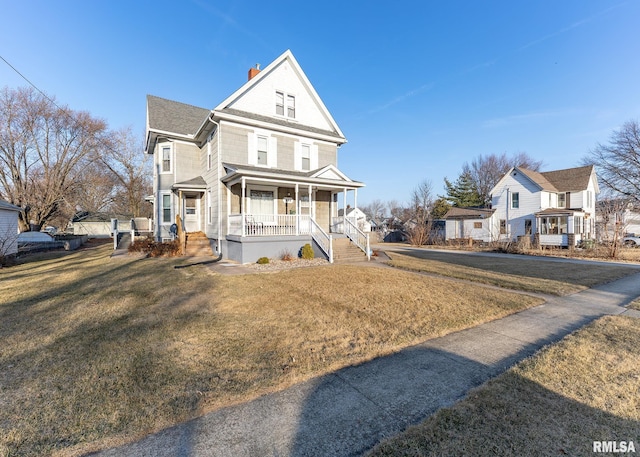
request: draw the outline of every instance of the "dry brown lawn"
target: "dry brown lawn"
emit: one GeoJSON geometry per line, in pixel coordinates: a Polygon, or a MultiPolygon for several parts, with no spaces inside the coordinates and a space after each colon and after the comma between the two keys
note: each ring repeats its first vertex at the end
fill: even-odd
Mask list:
{"type": "Polygon", "coordinates": [[[175,270],[181,259],[109,259],[109,245],[67,254],[44,254],[29,263],[0,270],[0,456],[73,455],[121,443],[225,405],[243,401],[350,364],[354,364],[433,337],[495,319],[540,303],[537,298],[386,268],[367,268],[337,265],[240,276],[221,276],[202,266],[175,270]]]}
{"type": "Polygon", "coordinates": [[[390,265],[407,270],[434,274],[523,291],[563,295],[580,291],[598,284],[608,282],[634,273],[638,270],[624,266],[590,264],[578,266],[572,263],[547,260],[540,258],[533,259],[515,255],[508,257],[463,254],[454,252],[442,252],[426,249],[413,249],[400,252],[386,252],[391,258],[390,265]]]}
{"type": "Polygon", "coordinates": [[[423,423],[380,445],[368,457],[397,456],[476,456],[481,455],[510,456],[514,455],[545,456],[567,455],[574,456],[593,455],[593,441],[634,441],[636,448],[640,443],[640,351],[640,319],[619,316],[602,318],[529,359],[470,393],[467,398],[451,407],[439,411],[423,423]]]}
{"type": "Polygon", "coordinates": [[[629,304],[628,306],[630,309],[639,310],[640,310],[640,297],[629,304]]]}

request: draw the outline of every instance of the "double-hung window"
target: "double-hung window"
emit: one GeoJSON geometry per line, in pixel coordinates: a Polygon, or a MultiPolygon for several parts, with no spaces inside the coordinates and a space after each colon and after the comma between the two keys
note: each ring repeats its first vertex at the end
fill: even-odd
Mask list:
{"type": "Polygon", "coordinates": [[[163,194],[162,197],[162,223],[172,223],[171,204],[171,195],[169,194],[163,194]]]}
{"type": "Polygon", "coordinates": [[[267,166],[268,164],[268,138],[263,136],[257,136],[257,164],[267,166]]]}
{"type": "Polygon", "coordinates": [[[301,147],[301,167],[303,171],[309,171],[311,168],[311,149],[310,145],[306,144],[302,144],[301,147]]]}
{"type": "Polygon", "coordinates": [[[165,147],[162,147],[162,159],[161,169],[163,173],[166,173],[171,172],[171,148],[167,146],[163,146],[165,147]]]}
{"type": "Polygon", "coordinates": [[[511,208],[515,209],[519,208],[519,192],[513,192],[511,195],[511,208]]]}
{"type": "Polygon", "coordinates": [[[564,193],[559,193],[557,196],[557,202],[558,208],[565,208],[566,206],[566,194],[564,193]]]}
{"type": "Polygon", "coordinates": [[[296,104],[295,95],[287,94],[282,91],[276,91],[275,96],[276,94],[275,101],[276,115],[281,116],[285,116],[294,120],[296,116],[296,104]]]}
{"type": "Polygon", "coordinates": [[[284,93],[282,92],[276,91],[276,114],[279,115],[284,116],[285,111],[284,108],[284,93]]]}

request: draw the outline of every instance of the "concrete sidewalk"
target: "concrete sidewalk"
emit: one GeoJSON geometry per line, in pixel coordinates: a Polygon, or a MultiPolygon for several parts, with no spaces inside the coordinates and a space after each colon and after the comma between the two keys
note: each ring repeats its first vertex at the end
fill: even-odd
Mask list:
{"type": "Polygon", "coordinates": [[[441,407],[448,406],[465,396],[467,392],[548,344],[556,341],[600,316],[626,313],[637,316],[638,312],[627,311],[624,306],[640,295],[640,272],[619,280],[569,296],[551,298],[545,304],[495,321],[429,341],[394,354],[357,366],[350,367],[244,404],[219,410],[202,417],[147,437],[135,443],[96,454],[102,456],[247,456],[359,456],[381,441],[424,419],[441,407]]]}

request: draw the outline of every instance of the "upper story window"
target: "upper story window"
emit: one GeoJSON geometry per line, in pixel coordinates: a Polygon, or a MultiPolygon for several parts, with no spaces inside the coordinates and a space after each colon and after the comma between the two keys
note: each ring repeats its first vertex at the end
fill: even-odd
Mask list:
{"type": "Polygon", "coordinates": [[[171,164],[171,148],[168,146],[163,146],[162,149],[161,165],[161,169],[162,173],[168,173],[172,171],[171,164]]]}
{"type": "Polygon", "coordinates": [[[308,171],[312,168],[310,168],[311,162],[311,149],[310,145],[306,144],[302,144],[304,145],[301,145],[301,167],[303,171],[308,171]]]}
{"type": "Polygon", "coordinates": [[[260,165],[264,165],[264,166],[268,165],[268,137],[258,136],[257,139],[257,164],[260,165]]]}
{"type": "Polygon", "coordinates": [[[519,209],[519,192],[513,192],[511,195],[511,208],[517,209],[518,207],[519,209]]]}
{"type": "Polygon", "coordinates": [[[277,152],[278,146],[277,137],[271,135],[270,131],[264,130],[259,130],[257,131],[248,133],[248,151],[247,161],[248,165],[273,168],[277,167],[277,152]]]}
{"type": "Polygon", "coordinates": [[[295,119],[296,116],[295,111],[295,96],[290,94],[286,94],[281,91],[276,91],[276,114],[281,116],[285,116],[289,118],[295,119]]]}
{"type": "Polygon", "coordinates": [[[559,193],[557,196],[557,207],[560,208],[565,208],[566,206],[566,194],[564,193],[559,193]]]}

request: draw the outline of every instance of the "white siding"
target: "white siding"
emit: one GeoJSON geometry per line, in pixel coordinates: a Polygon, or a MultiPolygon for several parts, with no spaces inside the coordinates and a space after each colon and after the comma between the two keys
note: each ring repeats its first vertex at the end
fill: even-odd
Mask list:
{"type": "Polygon", "coordinates": [[[0,208],[0,255],[11,255],[17,253],[18,216],[18,212],[10,210],[5,210],[0,208]]]}
{"type": "Polygon", "coordinates": [[[514,239],[525,234],[525,220],[532,219],[532,231],[534,234],[536,230],[534,213],[543,209],[543,204],[547,207],[548,201],[548,194],[545,192],[541,192],[539,188],[526,177],[517,171],[515,174],[512,172],[509,176],[505,176],[499,184],[494,190],[492,197],[492,206],[495,210],[493,217],[498,225],[500,220],[507,220],[507,236],[503,235],[502,238],[507,238],[514,239]],[[519,194],[519,208],[511,208],[511,195],[516,192],[519,194]]]}

